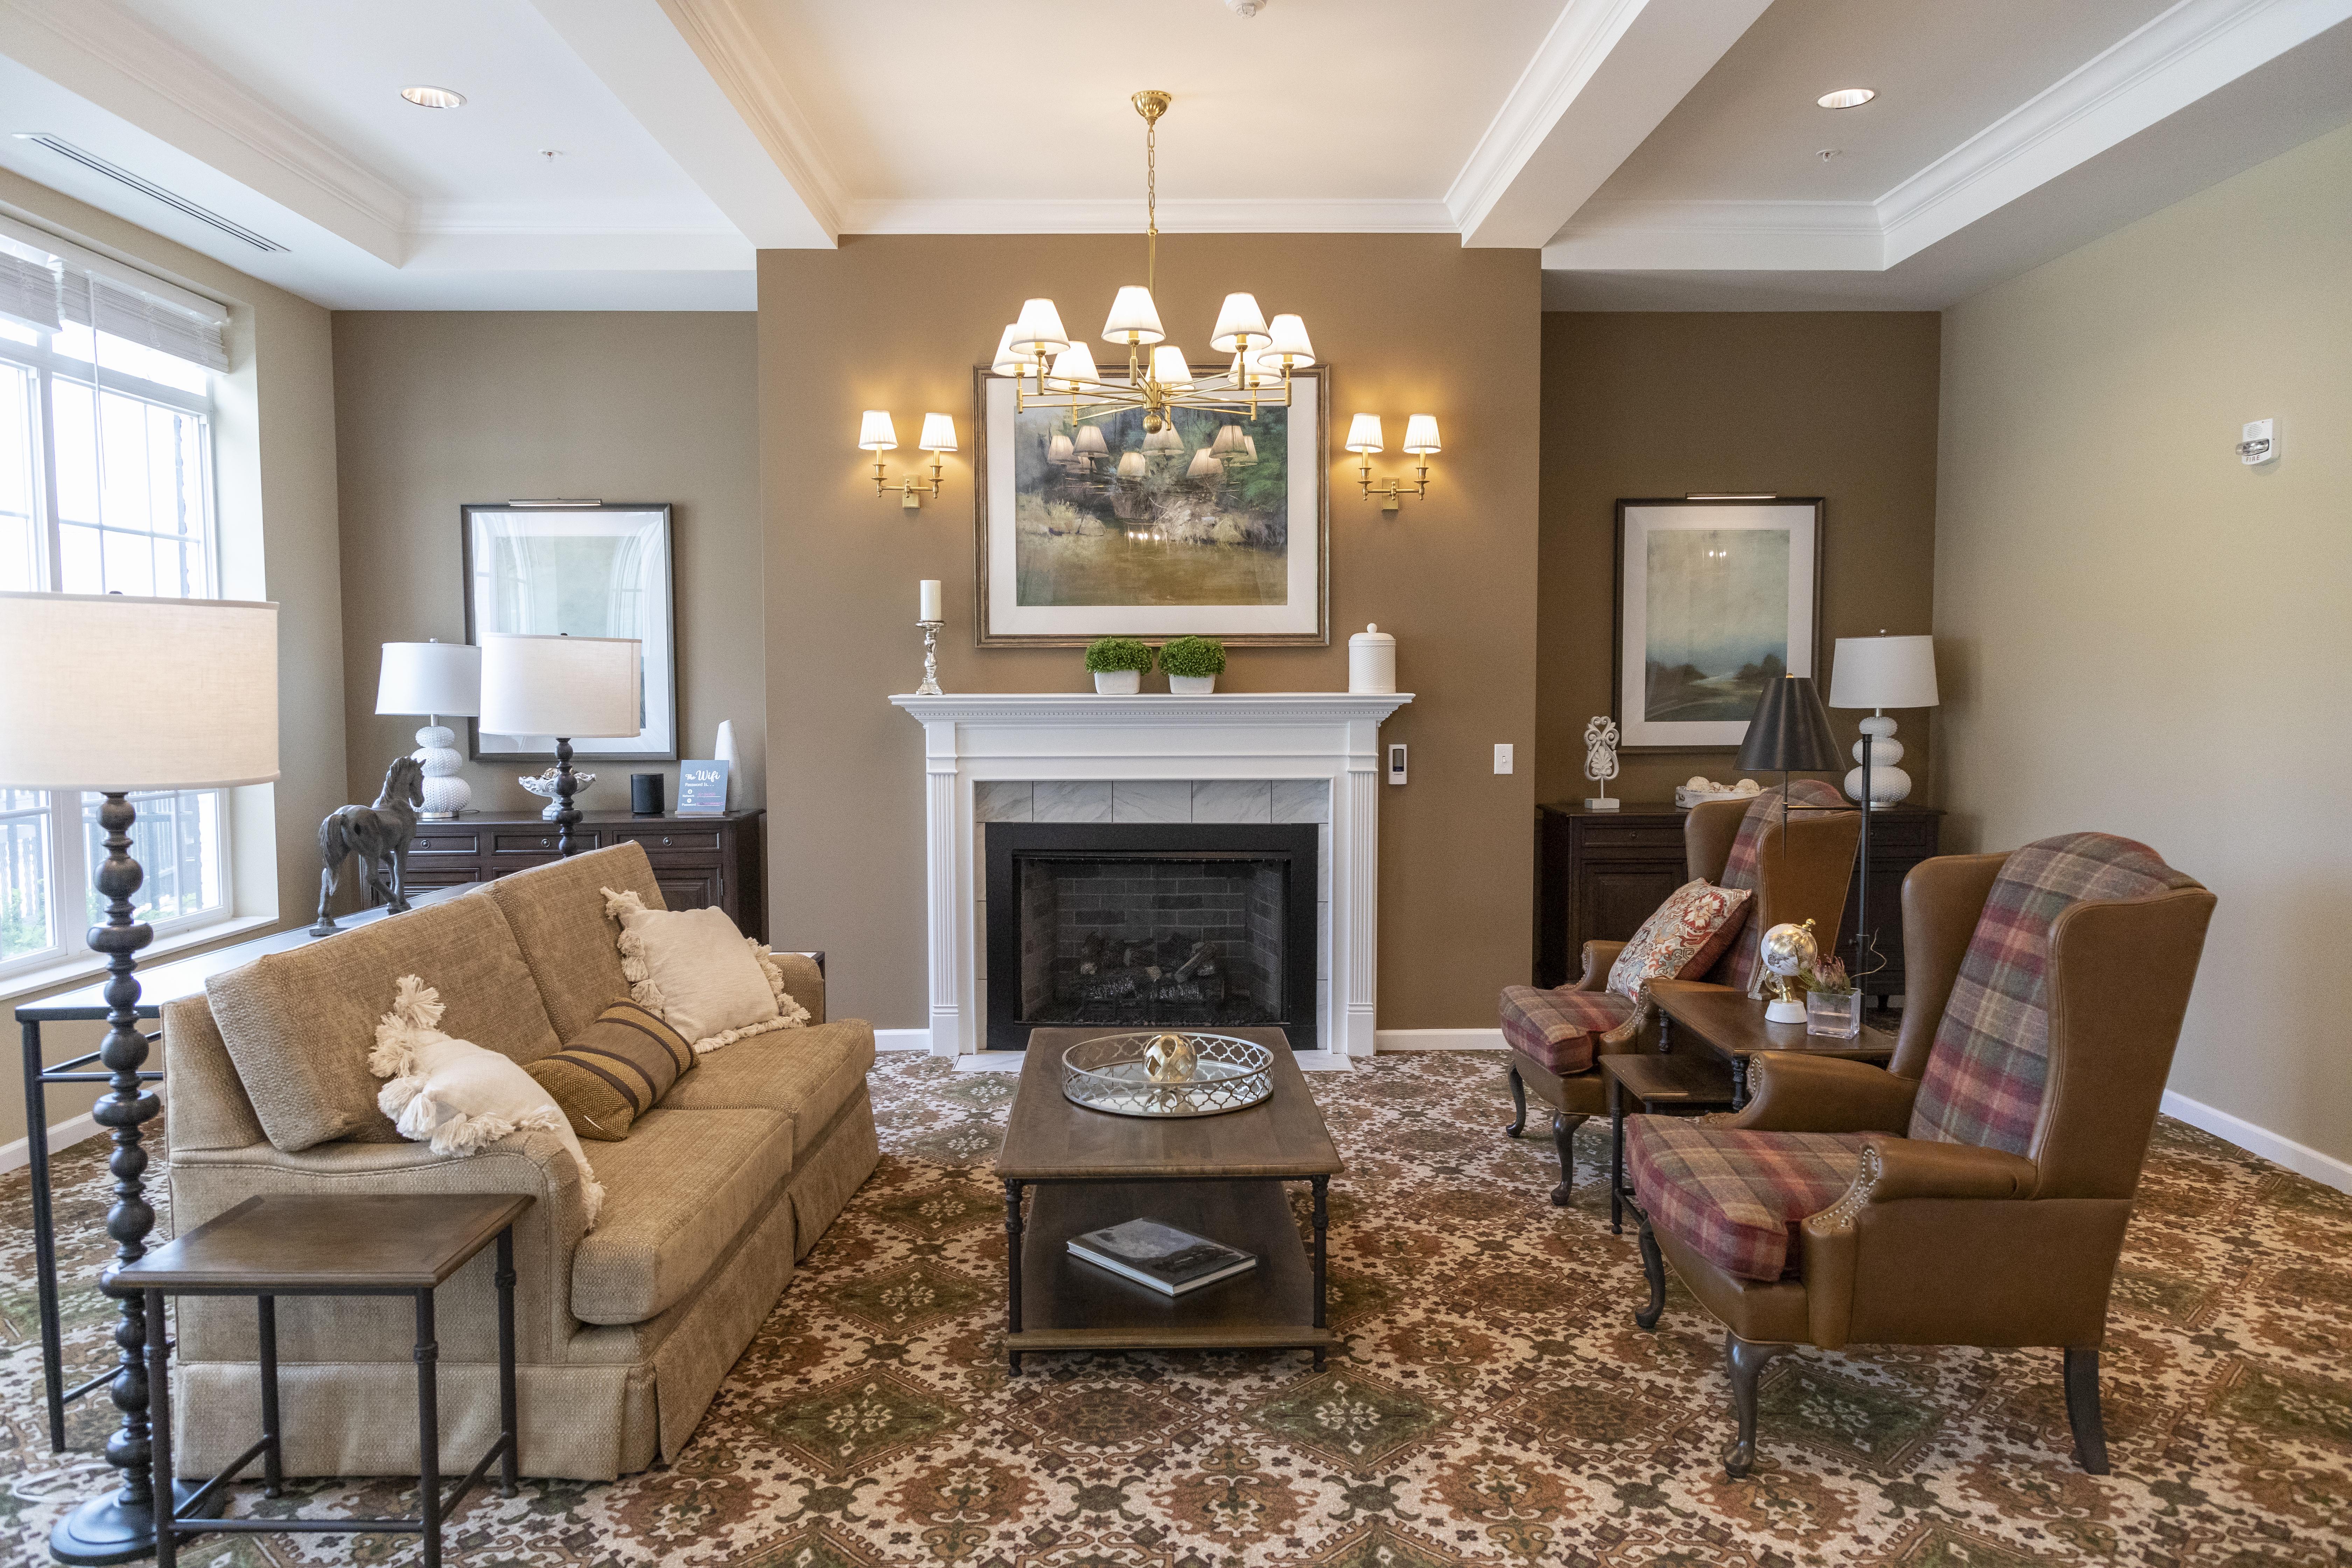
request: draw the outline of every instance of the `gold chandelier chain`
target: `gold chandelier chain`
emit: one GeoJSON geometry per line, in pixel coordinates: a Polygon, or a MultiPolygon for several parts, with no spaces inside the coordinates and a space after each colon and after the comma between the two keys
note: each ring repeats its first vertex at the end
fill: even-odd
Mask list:
{"type": "Polygon", "coordinates": [[[1147,208],[1148,217],[1147,289],[1156,289],[1156,116],[1147,121],[1147,208]]]}

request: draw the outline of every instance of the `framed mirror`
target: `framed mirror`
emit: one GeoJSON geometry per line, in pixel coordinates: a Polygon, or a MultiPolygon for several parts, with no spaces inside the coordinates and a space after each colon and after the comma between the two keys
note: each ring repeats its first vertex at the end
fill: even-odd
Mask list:
{"type": "MultiPolygon", "coordinates": [[[[641,730],[634,739],[594,739],[574,750],[577,761],[671,761],[678,756],[670,505],[664,503],[470,503],[461,508],[467,640],[478,644],[486,633],[637,638],[643,644],[641,730]]],[[[551,762],[555,737],[488,733],[470,721],[472,757],[482,762],[551,762]]]]}

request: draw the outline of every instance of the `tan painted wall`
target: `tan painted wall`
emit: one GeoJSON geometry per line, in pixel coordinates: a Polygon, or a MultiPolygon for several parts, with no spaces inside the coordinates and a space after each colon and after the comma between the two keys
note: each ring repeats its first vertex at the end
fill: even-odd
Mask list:
{"type": "Polygon", "coordinates": [[[2216,890],[2220,901],[2172,1079],[2179,1093],[2340,1160],[2352,1159],[2352,1094],[2338,939],[2352,921],[2352,866],[2339,816],[2352,800],[2346,673],[2352,665],[2352,128],[2312,142],[1950,310],[1946,323],[1936,619],[1946,681],[1937,764],[1959,846],[2003,848],[2063,829],[2101,828],[2140,838],[2216,890]],[[2242,422],[2278,418],[2283,456],[2263,468],[2242,468],[2232,453],[2242,422]]]}
{"type": "MultiPolygon", "coordinates": [[[[737,803],[761,804],[765,710],[754,424],[754,320],[751,313],[339,312],[334,319],[338,433],[343,482],[344,654],[347,669],[348,788],[353,800],[372,799],[389,760],[414,749],[418,720],[373,713],[383,642],[465,638],[459,506],[467,502],[557,495],[671,503],[683,755],[709,757],[718,721],[733,719],[741,759],[737,803]]],[[[541,805],[516,782],[534,767],[467,763],[476,808],[530,809],[541,805]]],[[[599,780],[579,797],[585,809],[627,810],[629,772],[664,772],[667,801],[675,803],[676,763],[590,763],[599,780]]]]}
{"type": "MultiPolygon", "coordinates": [[[[280,778],[271,790],[272,811],[239,804],[237,828],[274,819],[274,832],[239,837],[236,854],[240,903],[250,912],[303,915],[316,896],[316,822],[344,798],[341,604],[336,521],[337,480],[329,311],[163,238],[5,171],[0,171],[0,206],[231,303],[230,372],[217,384],[215,433],[216,500],[226,593],[279,603],[280,778]]],[[[43,1033],[52,1060],[95,1048],[100,1029],[56,1026],[43,1033]]],[[[21,1099],[0,1094],[0,1144],[24,1136],[21,1099]]],[[[60,1089],[50,1101],[53,1123],[81,1113],[94,1095],[60,1089]]]]}
{"type": "MultiPolygon", "coordinates": [[[[1743,490],[1824,498],[1823,658],[1836,637],[1928,631],[1934,565],[1938,317],[1927,312],[1708,313],[1549,313],[1544,316],[1544,466],[1538,710],[1538,800],[1582,799],[1594,789],[1583,774],[1582,729],[1592,715],[1611,711],[1616,500],[1743,490]]],[[[1669,800],[1674,786],[1696,773],[1733,779],[1732,752],[1627,754],[1610,794],[1629,800],[1669,800]]],[[[1926,712],[1896,711],[1915,800],[1933,804],[1926,712]]],[[[1862,713],[1832,713],[1849,742],[1862,713]]]]}
{"type": "MultiPolygon", "coordinates": [[[[1444,237],[1183,236],[1160,240],[1158,300],[1173,334],[1197,354],[1224,290],[1251,289],[1267,310],[1303,311],[1333,380],[1331,647],[1234,651],[1223,686],[1239,690],[1344,689],[1347,634],[1374,621],[1400,637],[1400,685],[1419,695],[1383,731],[1412,745],[1412,783],[1381,792],[1381,1026],[1492,1026],[1496,988],[1524,977],[1528,943],[1533,783],[1538,272],[1535,253],[1467,249],[1444,237]],[[1357,496],[1339,446],[1349,413],[1437,414],[1447,443],[1430,497],[1389,518],[1357,496]],[[1494,742],[1518,747],[1517,773],[1491,773],[1494,742]]],[[[761,461],[767,531],[772,896],[778,944],[827,949],[835,1010],[888,1027],[921,1027],[926,1012],[920,730],[885,700],[919,679],[919,638],[912,625],[917,581],[941,578],[947,596],[940,680],[949,690],[1076,690],[1087,681],[1076,649],[980,649],[974,646],[971,374],[1027,294],[1055,297],[1074,331],[1093,330],[1118,284],[1141,280],[1141,241],[1123,237],[850,237],[835,251],[762,251],[760,259],[761,461]],[[966,447],[949,466],[949,495],[911,517],[875,497],[855,435],[861,407],[889,407],[905,433],[924,410],[952,411],[966,447]]]]}

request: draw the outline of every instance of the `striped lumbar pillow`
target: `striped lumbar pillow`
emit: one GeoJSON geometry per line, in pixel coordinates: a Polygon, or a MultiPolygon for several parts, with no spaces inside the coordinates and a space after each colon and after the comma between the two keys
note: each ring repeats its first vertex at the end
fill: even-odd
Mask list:
{"type": "Polygon", "coordinates": [[[609,1005],[592,1026],[559,1051],[529,1065],[527,1071],[549,1091],[580,1138],[602,1141],[624,1140],[633,1121],[651,1109],[695,1060],[691,1047],[678,1032],[648,1009],[632,1000],[609,1005]]]}

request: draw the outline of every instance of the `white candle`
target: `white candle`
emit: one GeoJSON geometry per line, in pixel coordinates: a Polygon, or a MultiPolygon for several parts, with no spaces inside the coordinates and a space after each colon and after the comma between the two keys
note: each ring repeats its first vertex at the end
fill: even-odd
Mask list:
{"type": "Polygon", "coordinates": [[[919,622],[938,622],[943,620],[941,613],[941,582],[938,580],[921,580],[919,586],[919,622]]]}

